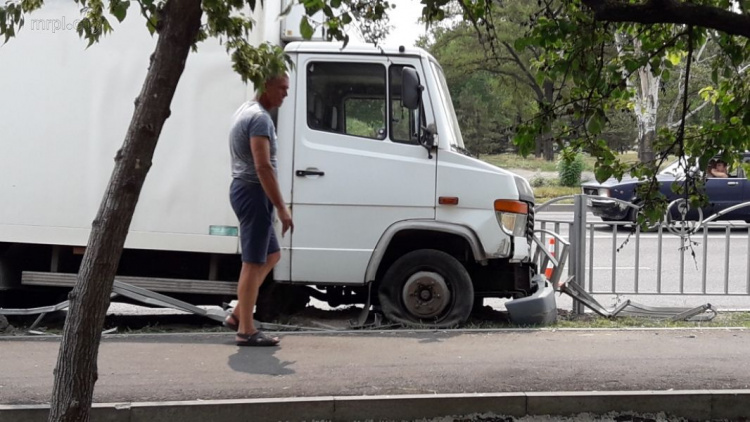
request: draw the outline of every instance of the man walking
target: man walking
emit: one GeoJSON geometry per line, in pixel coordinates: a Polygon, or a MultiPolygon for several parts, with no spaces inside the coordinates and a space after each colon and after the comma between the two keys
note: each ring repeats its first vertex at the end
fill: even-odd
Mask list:
{"type": "Polygon", "coordinates": [[[242,255],[242,264],[238,285],[238,303],[233,312],[225,321],[224,325],[236,331],[236,344],[240,346],[277,346],[279,338],[268,336],[254,326],[253,314],[260,286],[280,258],[280,248],[273,225],[273,212],[275,207],[282,225],[282,236],[294,227],[291,215],[284,202],[277,179],[277,140],[275,127],[269,112],[282,104],[289,87],[289,77],[285,74],[275,76],[267,80],[255,100],[244,103],[235,113],[229,139],[232,162],[232,181],[230,189],[230,199],[233,209],[239,220],[242,255]]]}

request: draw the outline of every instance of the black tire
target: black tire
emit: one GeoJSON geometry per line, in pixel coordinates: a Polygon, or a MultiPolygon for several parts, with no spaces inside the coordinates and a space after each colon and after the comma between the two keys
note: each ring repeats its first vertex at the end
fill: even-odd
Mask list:
{"type": "Polygon", "coordinates": [[[383,312],[389,320],[411,326],[428,326],[437,328],[452,327],[464,323],[470,316],[474,302],[474,291],[471,279],[467,270],[456,258],[442,251],[426,249],[409,252],[394,262],[385,274],[378,290],[378,295],[383,312]]]}

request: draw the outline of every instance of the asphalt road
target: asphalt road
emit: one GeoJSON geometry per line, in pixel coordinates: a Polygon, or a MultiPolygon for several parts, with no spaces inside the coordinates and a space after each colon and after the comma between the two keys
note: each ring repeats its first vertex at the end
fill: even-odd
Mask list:
{"type": "MultiPolygon", "coordinates": [[[[590,223],[597,223],[587,229],[586,250],[586,285],[601,293],[596,296],[603,305],[610,306],[624,298],[635,299],[641,303],[656,306],[696,306],[708,302],[722,309],[750,309],[750,281],[748,269],[750,239],[747,224],[720,223],[723,227],[709,230],[704,238],[703,232],[691,237],[692,242],[682,243],[680,236],[664,231],[660,241],[658,232],[648,232],[629,237],[630,228],[623,226],[615,230],[589,212],[586,219],[590,223]],[[619,297],[608,292],[613,291],[621,293],[619,297]],[[680,248],[686,248],[686,254],[681,253],[680,248]]],[[[573,212],[544,212],[537,215],[537,227],[557,231],[570,240],[568,223],[573,221],[573,212]],[[545,226],[541,221],[549,221],[545,226]]]]}
{"type": "MultiPolygon", "coordinates": [[[[95,391],[95,402],[109,402],[322,396],[493,392],[747,389],[750,382],[750,334],[740,330],[691,330],[643,331],[521,331],[499,332],[420,332],[336,334],[283,334],[280,348],[239,348],[233,345],[231,333],[210,334],[104,337],[98,361],[99,377],[95,391]]],[[[28,404],[48,402],[52,386],[52,375],[59,346],[57,339],[16,339],[5,337],[0,340],[0,404],[28,404]]]]}

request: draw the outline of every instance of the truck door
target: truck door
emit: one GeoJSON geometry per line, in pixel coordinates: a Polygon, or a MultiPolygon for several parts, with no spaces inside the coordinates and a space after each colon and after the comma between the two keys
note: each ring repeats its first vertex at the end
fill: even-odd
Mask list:
{"type": "MultiPolygon", "coordinates": [[[[293,170],[292,211],[295,227],[291,240],[291,281],[301,282],[361,284],[370,258],[380,237],[389,226],[399,221],[414,219],[435,219],[435,194],[436,160],[428,158],[427,151],[416,143],[415,113],[400,107],[400,74],[404,66],[414,67],[424,79],[419,59],[406,57],[394,58],[346,55],[301,55],[297,65],[296,80],[296,122],[293,170]]],[[[431,113],[430,101],[425,101],[426,113],[431,113]]]]}

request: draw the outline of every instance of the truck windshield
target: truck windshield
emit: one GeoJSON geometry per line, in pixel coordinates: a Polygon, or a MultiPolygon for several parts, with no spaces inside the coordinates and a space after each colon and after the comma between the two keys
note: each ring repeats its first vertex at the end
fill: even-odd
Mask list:
{"type": "Polygon", "coordinates": [[[443,106],[443,108],[447,114],[447,121],[452,133],[451,136],[448,136],[450,144],[453,149],[463,153],[466,151],[455,112],[447,83],[440,65],[433,61],[430,61],[433,74],[438,82],[439,99],[443,106]]]}

